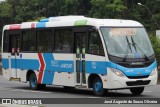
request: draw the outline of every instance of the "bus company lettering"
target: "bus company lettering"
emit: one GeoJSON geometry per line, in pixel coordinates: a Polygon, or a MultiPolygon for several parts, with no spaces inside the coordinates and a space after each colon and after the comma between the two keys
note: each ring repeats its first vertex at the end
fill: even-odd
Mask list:
{"type": "Polygon", "coordinates": [[[92,68],[95,69],[96,69],[96,62],[92,62],[92,68]]]}
{"type": "Polygon", "coordinates": [[[51,66],[58,67],[59,67],[59,62],[54,60],[51,60],[51,66]]]}
{"type": "Polygon", "coordinates": [[[72,64],[62,64],[61,63],[60,68],[72,68],[72,64]]]}

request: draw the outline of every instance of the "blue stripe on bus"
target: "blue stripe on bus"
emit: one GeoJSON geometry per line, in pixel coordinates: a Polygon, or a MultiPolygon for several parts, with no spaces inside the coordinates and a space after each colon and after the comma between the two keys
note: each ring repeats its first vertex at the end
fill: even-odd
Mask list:
{"type": "Polygon", "coordinates": [[[9,59],[2,59],[2,68],[8,69],[9,67],[9,59]]]}
{"type": "Polygon", "coordinates": [[[36,23],[36,28],[46,28],[46,22],[38,22],[40,23],[36,23]]]}
{"type": "Polygon", "coordinates": [[[99,74],[107,74],[107,71],[106,64],[107,66],[106,62],[94,61],[86,61],[86,73],[90,73],[88,74],[92,73],[99,74]]]}
{"type": "Polygon", "coordinates": [[[157,64],[155,60],[150,66],[142,68],[129,68],[123,67],[117,64],[116,63],[117,67],[116,69],[120,70],[121,71],[127,76],[138,76],[139,72],[141,75],[139,76],[143,76],[150,75],[153,70],[153,69],[157,67],[157,64]]]}
{"type": "MultiPolygon", "coordinates": [[[[140,72],[141,76],[150,75],[153,69],[157,67],[157,64],[155,60],[150,66],[142,68],[127,68],[119,65],[112,62],[108,62],[92,61],[86,61],[86,73],[106,74],[107,74],[107,67],[110,68],[114,68],[119,70],[125,74],[127,76],[138,76],[138,72],[139,74],[140,72]]],[[[54,58],[50,56],[54,55],[53,54],[49,55],[50,54],[43,54],[44,56],[45,61],[46,65],[46,70],[60,72],[74,72],[74,61],[58,60],[54,60],[54,58]]],[[[17,68],[20,69],[31,69],[35,70],[39,69],[39,67],[40,65],[38,60],[19,59],[17,59],[17,60],[17,68]]],[[[9,68],[9,60],[7,59],[2,59],[2,68],[9,68]]],[[[15,64],[12,64],[11,68],[15,68],[15,64]]],[[[11,59],[13,60],[10,62],[14,63],[15,61],[15,59],[11,59]]],[[[48,75],[47,73],[46,75],[48,75]]]]}
{"type": "Polygon", "coordinates": [[[29,59],[31,60],[27,59],[18,59],[17,62],[17,68],[22,69],[26,69],[39,70],[39,67],[40,65],[38,60],[29,59]]]}
{"type": "Polygon", "coordinates": [[[44,18],[46,19],[42,19],[38,22],[48,22],[49,20],[49,18],[44,18]]]}
{"type": "Polygon", "coordinates": [[[68,60],[55,60],[53,56],[53,54],[45,53],[43,55],[45,62],[46,66],[45,70],[59,71],[58,72],[60,71],[61,72],[70,72],[70,73],[74,72],[74,61],[68,60]]]}
{"type": "MultiPolygon", "coordinates": [[[[11,59],[11,68],[26,69],[38,70],[40,65],[38,60],[24,59],[18,59],[14,60],[16,59],[11,59]],[[16,60],[16,64],[15,62],[16,60]]],[[[2,62],[2,68],[9,68],[9,59],[4,59],[3,57],[2,62]]]]}
{"type": "Polygon", "coordinates": [[[107,62],[91,61],[86,61],[86,73],[90,73],[103,74],[107,74],[107,67],[110,68],[114,68],[119,70],[125,74],[127,76],[138,76],[139,72],[141,75],[142,76],[150,75],[154,68],[155,69],[157,66],[157,64],[155,60],[150,66],[141,68],[127,68],[119,65],[112,62],[107,62]]]}
{"type": "MultiPolygon", "coordinates": [[[[74,72],[74,63],[73,61],[65,60],[55,60],[45,59],[46,62],[47,60],[47,66],[46,70],[56,71],[61,72],[70,72],[70,73],[74,72]]],[[[14,60],[16,59],[11,59],[12,64],[10,65],[12,65],[11,68],[24,69],[28,70],[27,69],[39,70],[40,64],[39,65],[39,60],[23,59],[18,59],[14,60]],[[16,63],[15,65],[15,61],[17,61],[16,63]]],[[[9,68],[9,60],[7,59],[2,59],[2,68],[7,68],[5,67],[9,68]]]]}
{"type": "Polygon", "coordinates": [[[86,73],[90,73],[101,74],[105,74],[103,75],[107,74],[107,67],[110,68],[115,68],[116,69],[117,68],[117,64],[116,64],[112,62],[98,61],[86,61],[86,73]]]}
{"type": "Polygon", "coordinates": [[[51,64],[51,60],[54,60],[53,55],[53,54],[44,53],[43,56],[45,63],[45,68],[43,76],[43,79],[42,83],[45,84],[52,84],[54,79],[54,71],[52,71],[51,67],[50,69],[51,64]]]}

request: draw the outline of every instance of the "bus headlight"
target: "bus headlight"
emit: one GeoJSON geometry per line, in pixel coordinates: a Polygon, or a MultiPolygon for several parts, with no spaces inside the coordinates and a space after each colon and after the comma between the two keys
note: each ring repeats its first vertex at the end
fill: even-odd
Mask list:
{"type": "Polygon", "coordinates": [[[150,75],[151,76],[155,75],[157,72],[157,68],[158,67],[154,68],[150,75]]]}
{"type": "Polygon", "coordinates": [[[116,69],[112,68],[110,68],[113,73],[120,77],[125,77],[125,75],[120,71],[116,69]]]}

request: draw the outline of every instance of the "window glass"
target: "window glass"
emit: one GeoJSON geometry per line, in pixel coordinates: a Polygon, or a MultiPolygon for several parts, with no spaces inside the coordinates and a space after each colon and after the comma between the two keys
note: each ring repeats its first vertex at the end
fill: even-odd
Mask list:
{"type": "Polygon", "coordinates": [[[52,45],[52,30],[41,30],[37,31],[37,50],[41,52],[41,51],[44,52],[48,52],[52,51],[52,47],[51,49],[52,45]]]}
{"type": "Polygon", "coordinates": [[[31,51],[36,51],[35,48],[36,39],[36,35],[35,35],[34,31],[23,31],[22,34],[22,51],[28,51],[26,52],[31,51]]]}
{"type": "Polygon", "coordinates": [[[102,44],[100,37],[97,32],[90,32],[89,37],[89,53],[91,54],[100,55],[104,56],[104,52],[102,44]]]}
{"type": "Polygon", "coordinates": [[[72,47],[73,49],[72,44],[72,30],[56,30],[55,33],[55,52],[62,53],[68,53],[72,52],[72,47]]]}
{"type": "Polygon", "coordinates": [[[101,27],[102,34],[104,38],[104,41],[106,44],[109,55],[110,55],[122,58],[145,58],[146,56],[148,57],[153,55],[154,53],[151,43],[147,34],[144,28],[132,28],[126,28],[121,27],[115,28],[108,28],[103,27],[102,29],[101,27]]]}
{"type": "Polygon", "coordinates": [[[3,39],[4,37],[3,42],[3,52],[8,52],[8,38],[9,40],[8,36],[8,32],[6,31],[5,30],[4,35],[3,39]]]}

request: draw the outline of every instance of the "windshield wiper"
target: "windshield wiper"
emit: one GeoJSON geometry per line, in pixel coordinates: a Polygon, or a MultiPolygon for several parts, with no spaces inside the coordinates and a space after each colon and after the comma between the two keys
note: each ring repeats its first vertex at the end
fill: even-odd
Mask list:
{"type": "Polygon", "coordinates": [[[125,62],[127,58],[128,54],[128,47],[130,50],[132,54],[131,43],[129,41],[127,36],[126,35],[127,45],[128,43],[127,50],[123,59],[123,62],[125,62]]]}
{"type": "Polygon", "coordinates": [[[137,52],[136,45],[138,47],[141,52],[142,52],[145,57],[145,60],[148,61],[149,61],[149,58],[148,57],[144,52],[137,44],[138,43],[135,43],[132,36],[131,35],[132,45],[133,46],[134,46],[136,52],[137,52]]]}
{"type": "Polygon", "coordinates": [[[129,48],[132,54],[131,43],[129,41],[127,35],[126,38],[129,48]]]}

